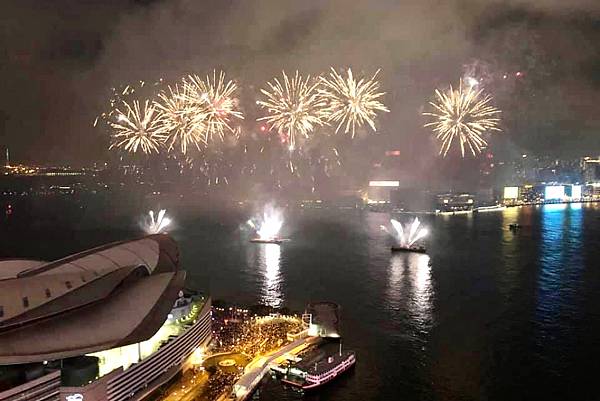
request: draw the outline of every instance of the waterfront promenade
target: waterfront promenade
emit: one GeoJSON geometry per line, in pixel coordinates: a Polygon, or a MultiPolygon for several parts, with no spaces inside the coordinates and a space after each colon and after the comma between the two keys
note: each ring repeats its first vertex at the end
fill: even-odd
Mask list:
{"type": "Polygon", "coordinates": [[[246,399],[251,395],[266,373],[269,371],[271,364],[280,362],[288,355],[296,355],[310,346],[318,343],[321,339],[318,337],[309,337],[305,335],[290,343],[278,350],[264,356],[260,356],[256,358],[246,366],[244,373],[234,385],[231,398],[237,401],[242,401],[246,399]]]}

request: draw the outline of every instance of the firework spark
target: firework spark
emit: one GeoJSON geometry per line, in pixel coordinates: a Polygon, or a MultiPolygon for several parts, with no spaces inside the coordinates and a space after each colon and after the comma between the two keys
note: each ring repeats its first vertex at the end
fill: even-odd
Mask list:
{"type": "Polygon", "coordinates": [[[288,143],[290,150],[295,148],[298,134],[306,139],[316,126],[324,125],[323,116],[323,108],[326,104],[325,99],[318,93],[319,80],[311,80],[310,76],[302,77],[297,70],[294,77],[290,78],[283,72],[283,82],[276,78],[267,83],[269,89],[261,89],[261,92],[267,99],[256,101],[258,105],[267,110],[268,115],[257,119],[260,121],[265,121],[273,128],[277,129],[279,133],[288,143]]]}
{"type": "Polygon", "coordinates": [[[156,108],[160,114],[159,120],[162,125],[165,132],[169,133],[168,144],[169,151],[173,150],[177,144],[181,151],[185,156],[189,146],[195,146],[199,151],[202,145],[206,145],[206,139],[204,135],[206,125],[205,120],[207,116],[203,109],[195,104],[188,101],[184,91],[176,85],[174,88],[169,87],[168,91],[163,91],[158,95],[159,99],[155,104],[156,108]]]}
{"type": "Polygon", "coordinates": [[[243,113],[237,109],[237,101],[235,94],[238,88],[236,83],[232,80],[226,80],[224,72],[220,71],[218,75],[214,69],[212,78],[207,75],[205,81],[196,75],[191,75],[183,80],[184,90],[184,99],[191,104],[200,109],[205,116],[204,121],[205,127],[204,134],[206,143],[212,141],[215,133],[222,141],[225,137],[226,132],[235,134],[237,131],[231,124],[233,119],[244,119],[243,113]]]}
{"type": "Polygon", "coordinates": [[[143,225],[144,229],[147,234],[157,234],[165,232],[166,228],[172,223],[171,218],[165,217],[166,209],[161,209],[158,214],[156,218],[152,209],[148,214],[149,218],[147,218],[143,225]]]}
{"type": "Polygon", "coordinates": [[[93,127],[97,127],[100,124],[105,124],[109,127],[117,111],[116,108],[124,102],[130,102],[136,99],[142,99],[150,97],[153,95],[153,90],[163,84],[163,79],[161,78],[158,80],[147,84],[146,81],[140,80],[133,83],[125,84],[115,87],[110,88],[110,95],[107,101],[107,109],[94,118],[93,127]]]}
{"type": "Polygon", "coordinates": [[[424,112],[423,115],[434,117],[432,122],[426,123],[425,127],[431,126],[435,135],[441,142],[439,154],[445,157],[456,139],[459,143],[462,157],[465,157],[465,146],[475,156],[483,150],[488,144],[482,135],[487,131],[500,131],[499,125],[500,121],[499,114],[502,112],[491,104],[492,96],[483,93],[483,89],[477,89],[472,86],[463,84],[461,79],[458,89],[449,88],[446,92],[435,90],[436,100],[428,103],[435,109],[430,112],[424,112]]]}
{"type": "Polygon", "coordinates": [[[257,219],[256,221],[252,220],[248,220],[247,224],[255,230],[261,240],[269,240],[276,239],[283,225],[284,220],[281,210],[274,208],[270,206],[266,206],[264,210],[262,218],[257,219]]]}
{"type": "Polygon", "coordinates": [[[168,136],[163,125],[160,122],[154,105],[146,100],[142,107],[139,101],[134,100],[131,105],[125,101],[121,101],[124,111],[116,107],[114,114],[114,120],[109,123],[113,130],[112,137],[114,142],[110,145],[109,150],[115,148],[124,150],[131,153],[136,153],[140,150],[147,155],[154,152],[158,153],[168,136]]]}
{"type": "Polygon", "coordinates": [[[345,77],[341,75],[332,67],[329,77],[319,77],[323,87],[318,91],[327,101],[327,105],[324,110],[328,122],[337,124],[336,133],[344,126],[344,131],[347,135],[350,131],[354,139],[356,128],[362,126],[366,123],[376,132],[375,119],[378,112],[389,112],[389,109],[382,103],[378,99],[385,94],[379,91],[379,83],[376,79],[379,69],[370,79],[362,78],[357,81],[353,75],[352,70],[349,68],[345,77]]]}
{"type": "Polygon", "coordinates": [[[394,229],[394,233],[390,233],[384,225],[380,226],[382,230],[387,232],[395,238],[399,245],[406,247],[411,247],[415,243],[426,236],[429,232],[424,228],[420,228],[420,222],[418,218],[415,218],[409,227],[408,223],[403,229],[402,224],[395,219],[391,219],[390,221],[394,229]]]}

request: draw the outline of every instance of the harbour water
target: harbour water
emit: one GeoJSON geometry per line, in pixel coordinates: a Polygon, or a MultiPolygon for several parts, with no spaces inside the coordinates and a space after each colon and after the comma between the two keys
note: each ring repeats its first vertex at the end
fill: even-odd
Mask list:
{"type": "MultiPolygon", "coordinates": [[[[249,243],[244,223],[249,216],[240,211],[211,217],[178,219],[173,235],[179,244],[189,286],[209,292],[215,298],[246,304],[261,303],[301,310],[307,301],[332,300],[341,304],[344,346],[357,352],[358,363],[352,372],[313,395],[303,395],[272,382],[265,383],[256,398],[263,401],[286,400],[534,400],[598,400],[595,386],[597,362],[600,356],[600,206],[573,204],[515,208],[472,215],[422,217],[423,225],[429,229],[428,254],[391,254],[388,235],[379,228],[391,218],[388,214],[352,211],[288,211],[282,235],[292,240],[281,245],[249,243]],[[517,223],[523,227],[513,233],[507,225],[517,223]]],[[[49,259],[108,241],[141,235],[134,227],[108,222],[101,226],[76,230],[49,227],[33,229],[3,225],[0,231],[1,256],[49,259]]]]}

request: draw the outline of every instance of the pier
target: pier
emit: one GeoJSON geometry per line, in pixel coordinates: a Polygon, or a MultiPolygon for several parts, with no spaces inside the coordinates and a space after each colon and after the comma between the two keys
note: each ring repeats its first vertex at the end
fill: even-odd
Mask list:
{"type": "Polygon", "coordinates": [[[310,337],[306,334],[289,344],[270,354],[256,358],[246,366],[244,373],[240,378],[233,386],[233,390],[230,399],[241,401],[248,399],[252,394],[272,365],[279,363],[281,359],[288,355],[296,355],[308,348],[309,346],[314,345],[322,340],[318,337],[310,337]]]}

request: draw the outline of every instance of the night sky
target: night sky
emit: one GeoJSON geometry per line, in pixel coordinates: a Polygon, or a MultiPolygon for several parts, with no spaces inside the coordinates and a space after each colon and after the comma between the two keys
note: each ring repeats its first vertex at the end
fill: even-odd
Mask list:
{"type": "MultiPolygon", "coordinates": [[[[436,146],[420,114],[436,87],[444,87],[468,73],[481,78],[503,112],[503,131],[491,145],[506,154],[535,153],[562,156],[600,154],[600,2],[572,0],[504,1],[500,2],[456,0],[378,1],[184,0],[129,1],[123,0],[11,0],[1,8],[0,110],[0,146],[9,146],[15,161],[88,163],[106,158],[108,134],[91,126],[95,116],[103,109],[110,87],[135,80],[175,80],[188,73],[205,73],[219,67],[240,81],[247,99],[264,83],[283,69],[313,74],[326,71],[331,65],[372,73],[379,68],[386,105],[393,111],[379,119],[381,135],[374,138],[381,146],[402,149],[407,147],[424,159],[436,157],[436,146]]],[[[246,128],[252,129],[255,115],[247,115],[246,128]]]]}

